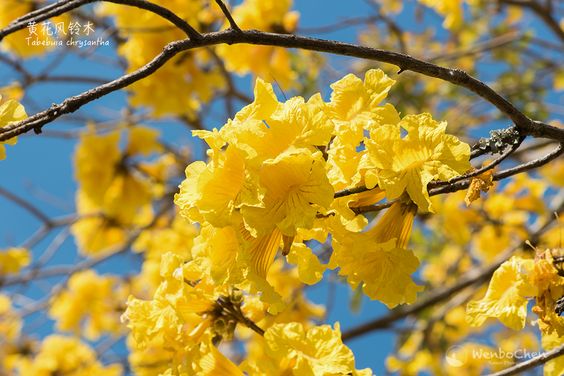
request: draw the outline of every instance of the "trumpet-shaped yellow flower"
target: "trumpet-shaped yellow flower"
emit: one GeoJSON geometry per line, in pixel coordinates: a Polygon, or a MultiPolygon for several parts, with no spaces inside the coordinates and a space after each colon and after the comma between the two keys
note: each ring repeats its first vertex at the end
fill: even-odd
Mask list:
{"type": "Polygon", "coordinates": [[[365,141],[371,162],[378,168],[378,185],[385,190],[388,199],[394,199],[399,197],[406,191],[414,202],[424,211],[432,211],[431,203],[427,189],[427,184],[434,180],[448,180],[465,172],[471,167],[469,161],[470,147],[453,136],[445,134],[447,122],[437,123],[429,114],[409,115],[402,119],[398,126],[383,126],[372,131],[370,139],[365,141]],[[407,131],[407,136],[401,137],[400,127],[407,131]]]}
{"type": "Polygon", "coordinates": [[[363,288],[364,293],[372,299],[377,299],[392,308],[399,304],[414,303],[417,293],[423,289],[412,281],[411,276],[417,269],[419,261],[412,251],[405,249],[408,242],[415,213],[415,206],[411,204],[404,204],[396,203],[390,208],[372,229],[362,233],[349,232],[338,227],[333,228],[333,244],[334,250],[329,264],[333,267],[340,267],[339,274],[346,276],[351,287],[355,288],[360,284],[363,288]]]}
{"type": "MultiPolygon", "coordinates": [[[[364,81],[352,74],[347,75],[338,81],[330,85],[333,91],[331,95],[330,107],[332,116],[337,119],[337,123],[339,127],[350,127],[357,132],[363,127],[370,129],[376,125],[382,120],[388,109],[380,104],[387,96],[389,91],[396,81],[390,78],[381,69],[371,69],[365,73],[364,81]]],[[[391,117],[395,118],[394,114],[390,112],[391,117]]]]}
{"type": "MultiPolygon", "coordinates": [[[[8,125],[25,119],[27,115],[23,106],[14,99],[9,99],[0,105],[0,129],[8,125]]],[[[17,142],[17,138],[13,137],[6,141],[0,142],[0,160],[6,159],[6,153],[5,149],[4,144],[13,145],[17,142]]],[[[0,95],[0,101],[2,98],[0,95]]]]}
{"type": "Polygon", "coordinates": [[[333,330],[328,324],[306,330],[301,323],[292,322],[285,324],[275,324],[266,331],[264,335],[267,347],[267,354],[281,364],[289,360],[292,364],[293,373],[300,375],[320,375],[343,374],[356,374],[354,357],[352,351],[342,343],[340,327],[337,322],[333,330]]]}
{"type": "Polygon", "coordinates": [[[75,153],[75,178],[79,182],[81,190],[95,203],[101,203],[106,191],[111,184],[115,173],[115,166],[117,166],[121,156],[119,148],[120,133],[116,131],[101,135],[97,135],[93,132],[86,132],[81,135],[80,142],[77,147],[75,153]]]}
{"type": "Polygon", "coordinates": [[[364,81],[352,74],[347,75],[330,86],[333,90],[329,107],[330,115],[335,125],[335,137],[328,152],[328,176],[337,189],[341,189],[359,184],[361,180],[359,169],[364,151],[359,151],[364,135],[364,131],[374,129],[383,124],[397,124],[400,120],[399,115],[391,104],[381,105],[380,102],[386,98],[391,86],[396,82],[386,76],[383,71],[373,69],[366,72],[364,81]]]}
{"type": "Polygon", "coordinates": [[[351,233],[340,239],[336,235],[334,243],[334,251],[331,261],[340,267],[339,274],[347,276],[348,283],[354,288],[362,283],[364,293],[372,299],[377,299],[392,308],[399,304],[412,303],[416,300],[417,292],[421,291],[422,287],[415,284],[411,278],[411,274],[415,272],[419,265],[419,261],[412,251],[395,247],[396,239],[381,243],[376,242],[373,237],[364,233],[351,233]]]}
{"type": "Polygon", "coordinates": [[[220,130],[219,134],[224,141],[241,151],[249,165],[256,169],[265,160],[275,158],[290,147],[307,148],[314,151],[316,146],[325,147],[329,142],[333,133],[334,127],[332,120],[328,117],[328,107],[322,100],[319,94],[312,96],[307,102],[301,97],[294,97],[283,103],[279,103],[270,84],[257,78],[255,86],[255,101],[244,108],[220,130]]]}
{"type": "Polygon", "coordinates": [[[286,235],[292,236],[296,234],[297,228],[311,228],[319,207],[328,209],[333,199],[334,191],[326,176],[324,162],[319,152],[312,153],[307,149],[290,149],[274,159],[265,161],[260,171],[260,183],[266,189],[262,207],[242,207],[241,211],[247,227],[253,232],[260,234],[268,233],[277,227],[286,235]]]}
{"type": "Polygon", "coordinates": [[[186,178],[180,186],[180,192],[175,195],[175,203],[179,206],[181,215],[194,222],[207,222],[217,227],[227,226],[233,222],[234,211],[243,205],[252,206],[259,205],[261,194],[258,185],[253,183],[245,168],[245,162],[240,153],[234,147],[228,147],[225,152],[219,151],[213,155],[213,159],[207,164],[201,161],[190,164],[186,169],[186,178]]]}
{"type": "Polygon", "coordinates": [[[534,261],[515,256],[503,263],[494,273],[491,280],[484,298],[478,301],[472,301],[467,304],[467,320],[471,326],[481,326],[485,322],[487,318],[496,318],[510,329],[519,330],[523,328],[526,322],[528,298],[536,296],[536,288],[528,281],[527,273],[531,271],[533,267],[534,261]]]}
{"type": "Polygon", "coordinates": [[[557,300],[564,296],[564,277],[561,276],[554,265],[554,257],[561,256],[561,252],[555,252],[552,250],[546,250],[542,251],[537,251],[537,255],[534,268],[529,279],[532,284],[537,288],[536,305],[531,310],[539,316],[538,324],[540,329],[543,334],[548,334],[555,332],[559,337],[564,337],[564,317],[556,314],[557,300]]]}
{"type": "Polygon", "coordinates": [[[75,176],[80,186],[76,196],[78,214],[82,217],[71,228],[81,251],[88,253],[114,249],[120,246],[126,238],[127,230],[133,227],[145,225],[153,218],[151,202],[153,195],[149,178],[135,169],[136,159],[161,149],[157,139],[158,133],[151,128],[137,126],[128,130],[128,141],[124,150],[119,147],[121,132],[117,130],[104,135],[97,135],[92,127],[82,135],[75,154],[75,176]]]}
{"type": "Polygon", "coordinates": [[[205,376],[214,376],[218,375],[227,376],[244,376],[243,372],[230,360],[221,353],[213,344],[209,344],[209,351],[200,359],[199,364],[201,371],[198,375],[205,376]]]}

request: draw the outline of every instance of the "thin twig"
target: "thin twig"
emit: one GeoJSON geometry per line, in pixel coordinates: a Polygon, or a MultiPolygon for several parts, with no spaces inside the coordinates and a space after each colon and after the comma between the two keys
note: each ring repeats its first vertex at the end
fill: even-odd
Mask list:
{"type": "Polygon", "coordinates": [[[215,1],[218,5],[223,13],[227,19],[232,29],[237,31],[241,31],[240,27],[237,24],[233,18],[230,12],[225,4],[222,0],[215,0],[215,1]]]}
{"type": "Polygon", "coordinates": [[[538,356],[523,362],[517,364],[501,371],[494,373],[488,375],[490,376],[508,376],[520,374],[525,371],[539,366],[544,364],[551,360],[559,357],[564,355],[564,344],[547,352],[542,353],[538,356]]]}
{"type": "Polygon", "coordinates": [[[28,201],[8,191],[1,187],[0,188],[0,196],[3,196],[16,204],[27,211],[38,219],[47,226],[50,226],[51,222],[50,218],[44,213],[35,206],[28,201]]]}

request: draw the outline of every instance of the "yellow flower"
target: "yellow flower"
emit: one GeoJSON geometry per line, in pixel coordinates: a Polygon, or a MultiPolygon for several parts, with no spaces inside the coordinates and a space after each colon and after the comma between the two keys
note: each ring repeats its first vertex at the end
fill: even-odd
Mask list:
{"type": "Polygon", "coordinates": [[[328,152],[328,177],[337,190],[352,186],[356,186],[361,180],[359,172],[362,156],[366,151],[358,151],[364,136],[364,131],[374,129],[383,124],[397,124],[400,120],[399,115],[391,104],[381,105],[380,102],[386,98],[391,87],[395,82],[382,71],[373,69],[366,72],[364,81],[352,74],[347,75],[331,85],[332,90],[331,101],[328,106],[330,115],[335,125],[335,137],[328,152]]]}
{"type": "Polygon", "coordinates": [[[342,343],[340,327],[336,322],[334,330],[328,325],[317,326],[307,330],[299,323],[292,322],[285,324],[275,324],[266,331],[264,335],[267,346],[266,350],[267,354],[281,364],[290,360],[294,374],[301,375],[315,375],[348,374],[355,373],[354,358],[352,351],[342,343]]]}
{"type": "Polygon", "coordinates": [[[219,352],[215,346],[210,343],[208,346],[210,350],[199,360],[199,365],[202,369],[199,375],[204,376],[214,376],[218,375],[225,376],[244,376],[243,372],[232,362],[227,358],[220,352],[219,352]]]}
{"type": "Polygon", "coordinates": [[[153,153],[162,151],[162,146],[158,140],[160,133],[159,131],[153,128],[137,125],[130,127],[129,130],[128,145],[126,146],[125,153],[127,155],[149,155],[153,153]]]}
{"type": "Polygon", "coordinates": [[[115,169],[121,157],[119,147],[120,133],[116,131],[108,133],[104,135],[97,135],[92,131],[82,133],[80,140],[75,152],[75,178],[79,182],[81,190],[96,203],[102,202],[104,194],[112,182],[115,173],[115,169]]]}
{"type": "Polygon", "coordinates": [[[31,261],[31,254],[27,249],[23,248],[8,248],[8,249],[0,251],[0,276],[13,273],[17,273],[23,268],[29,265],[31,261]]]}
{"type": "Polygon", "coordinates": [[[56,374],[62,374],[72,376],[96,376],[101,375],[114,376],[118,376],[122,374],[122,367],[118,364],[112,364],[105,366],[97,360],[95,351],[80,341],[76,338],[66,337],[58,335],[51,335],[44,339],[36,356],[32,359],[26,358],[22,358],[17,368],[20,376],[44,376],[56,374]]]}
{"type": "Polygon", "coordinates": [[[5,86],[0,87],[0,98],[3,98],[4,100],[11,99],[18,101],[22,101],[21,100],[24,96],[24,90],[21,85],[18,81],[12,81],[11,83],[5,86]]]}
{"type": "Polygon", "coordinates": [[[538,324],[540,329],[543,334],[549,334],[555,331],[559,336],[564,337],[564,317],[560,316],[556,313],[556,301],[564,295],[564,278],[558,272],[554,264],[554,257],[560,256],[560,254],[551,250],[546,250],[542,251],[537,251],[537,255],[533,271],[530,276],[530,282],[537,288],[536,305],[531,310],[539,316],[538,324]]]}
{"type": "MultiPolygon", "coordinates": [[[[154,116],[159,117],[170,115],[176,115],[192,117],[202,104],[211,100],[216,92],[225,86],[225,79],[218,66],[213,62],[209,51],[203,49],[173,57],[171,61],[144,79],[134,83],[126,88],[130,92],[129,101],[132,106],[150,107],[154,116]]],[[[126,38],[125,42],[119,45],[118,54],[126,59],[129,73],[133,72],[149,62],[162,51],[163,46],[172,41],[184,39],[186,35],[180,29],[173,27],[163,18],[151,12],[121,5],[104,3],[96,9],[101,16],[113,16],[117,27],[126,38]],[[143,23],[143,30],[130,31],[131,25],[143,23]],[[160,29],[155,33],[153,29],[160,29]]],[[[209,9],[214,10],[218,7],[211,7],[205,0],[167,0],[166,7],[195,28],[207,28],[207,23],[213,23],[220,13],[213,14],[209,9]]]]}
{"type": "Polygon", "coordinates": [[[252,207],[244,206],[241,210],[246,226],[253,232],[264,234],[278,227],[284,235],[295,236],[297,228],[311,228],[319,207],[328,209],[333,199],[334,191],[326,176],[324,162],[319,152],[312,153],[307,149],[290,149],[274,159],[265,161],[260,171],[260,183],[266,190],[263,207],[252,207]]]}
{"type": "Polygon", "coordinates": [[[126,229],[118,223],[110,218],[105,217],[99,210],[97,206],[91,203],[85,195],[79,191],[77,194],[77,212],[81,217],[78,221],[71,226],[71,231],[75,239],[78,249],[85,254],[93,254],[105,251],[109,252],[119,249],[124,243],[127,237],[126,229]]]}
{"type": "Polygon", "coordinates": [[[390,115],[395,118],[393,113],[387,114],[388,109],[384,106],[380,106],[381,101],[386,98],[390,89],[396,81],[390,78],[381,69],[372,69],[367,71],[363,81],[353,74],[349,74],[338,81],[330,85],[332,89],[330,108],[332,117],[337,118],[337,124],[339,128],[347,126],[348,122],[357,133],[359,126],[369,129],[380,123],[384,115],[390,115]]]}
{"type": "Polygon", "coordinates": [[[502,264],[494,273],[485,296],[482,300],[469,302],[467,306],[467,320],[470,325],[475,326],[479,326],[483,325],[487,318],[493,317],[496,318],[506,326],[515,330],[521,330],[525,325],[527,313],[527,308],[528,298],[536,296],[536,288],[528,282],[527,273],[532,270],[534,261],[515,256],[502,264]]]}
{"type": "Polygon", "coordinates": [[[326,266],[321,264],[317,256],[312,251],[312,250],[303,243],[294,243],[291,248],[290,252],[287,256],[288,263],[295,264],[298,266],[298,273],[301,281],[310,285],[318,283],[322,279],[326,266]]]}
{"type": "Polygon", "coordinates": [[[479,198],[480,198],[480,192],[487,192],[492,187],[493,183],[493,174],[495,169],[493,168],[473,178],[472,179],[466,195],[465,200],[466,206],[470,206],[471,203],[479,198]]]}
{"type": "MultiPolygon", "coordinates": [[[[564,357],[560,356],[544,364],[544,376],[561,376],[564,372],[564,357]]],[[[550,334],[542,333],[542,346],[545,351],[549,351],[564,343],[564,335],[560,335],[555,332],[550,334]]]]}
{"type": "Polygon", "coordinates": [[[245,161],[237,150],[230,146],[224,151],[213,152],[213,159],[207,164],[201,161],[194,162],[186,168],[186,178],[180,186],[180,192],[175,195],[175,203],[180,209],[180,214],[193,222],[207,222],[217,227],[223,227],[232,223],[234,211],[243,205],[251,206],[260,204],[260,193],[256,184],[252,184],[251,178],[245,170],[245,161]]]}
{"type": "Polygon", "coordinates": [[[122,321],[127,323],[134,341],[134,346],[140,349],[144,349],[155,340],[162,340],[181,354],[196,346],[206,333],[212,322],[210,315],[215,301],[221,295],[228,295],[228,286],[215,286],[210,279],[195,262],[186,262],[176,254],[169,252],[162,255],[160,268],[161,282],[151,300],[143,300],[130,296],[127,302],[127,308],[122,317],[122,321]]]}
{"type": "MultiPolygon", "coordinates": [[[[28,29],[19,30],[3,39],[0,48],[12,53],[22,58],[28,58],[45,53],[52,49],[53,45],[31,45],[33,41],[37,40],[46,44],[49,42],[54,43],[53,37],[41,32],[41,25],[37,24],[36,31],[39,36],[31,35],[28,29]]],[[[36,5],[28,2],[16,0],[5,0],[0,3],[0,28],[4,28],[10,23],[36,9],[35,6],[40,7],[44,6],[44,0],[38,1],[36,5]]],[[[64,25],[68,25],[70,18],[67,14],[50,19],[53,24],[63,22],[64,25]]]]}
{"type": "Polygon", "coordinates": [[[378,168],[378,181],[380,188],[385,189],[388,199],[394,199],[400,197],[405,190],[422,211],[432,211],[431,203],[427,189],[427,184],[433,180],[448,180],[465,172],[471,167],[469,161],[470,147],[453,136],[445,134],[446,122],[438,123],[428,114],[405,116],[398,125],[382,126],[371,132],[370,139],[365,141],[371,162],[378,168]],[[407,137],[401,138],[400,126],[407,131],[407,137]]]}
{"type": "Polygon", "coordinates": [[[396,203],[390,208],[372,229],[362,233],[356,233],[347,231],[338,227],[333,228],[333,244],[334,250],[329,264],[333,267],[340,267],[339,274],[347,276],[348,281],[352,288],[356,288],[360,283],[365,294],[371,298],[379,300],[391,308],[401,304],[414,302],[417,294],[422,288],[413,282],[410,275],[416,271],[419,265],[419,261],[412,251],[405,249],[410,234],[415,212],[415,206],[396,203]]]}
{"type": "Polygon", "coordinates": [[[423,4],[432,8],[445,17],[445,19],[443,23],[443,27],[450,29],[458,29],[463,23],[463,0],[418,0],[423,4]]]}
{"type": "MultiPolygon", "coordinates": [[[[9,99],[0,105],[0,129],[6,126],[15,122],[18,122],[28,117],[23,106],[15,100],[9,99]]],[[[6,141],[0,142],[0,160],[6,159],[6,154],[4,144],[13,145],[16,143],[17,139],[18,138],[14,137],[6,141]]],[[[0,102],[2,98],[0,95],[0,102]]]]}
{"type": "Polygon", "coordinates": [[[122,310],[121,303],[125,298],[124,291],[118,286],[115,278],[97,275],[94,271],[88,270],[74,274],[70,277],[67,288],[55,296],[51,303],[49,314],[56,322],[57,329],[63,331],[71,331],[77,334],[83,332],[86,338],[95,340],[103,333],[119,334],[121,330],[119,318],[122,310]]]}
{"type": "Polygon", "coordinates": [[[482,217],[477,211],[469,209],[463,205],[465,195],[463,191],[459,191],[446,195],[438,195],[431,198],[433,208],[437,213],[430,218],[433,227],[439,228],[443,229],[442,233],[448,240],[461,245],[467,245],[471,240],[473,234],[471,230],[475,225],[483,222],[482,217]]]}
{"type": "Polygon", "coordinates": [[[139,236],[133,245],[134,252],[144,252],[145,259],[154,259],[160,261],[162,255],[166,252],[173,252],[188,261],[191,257],[191,251],[194,239],[198,233],[196,226],[189,223],[179,215],[175,214],[172,220],[167,216],[161,216],[151,228],[143,231],[139,236]]]}
{"type": "Polygon", "coordinates": [[[411,250],[397,248],[395,239],[382,243],[376,242],[373,237],[364,233],[351,233],[341,239],[336,236],[334,243],[333,263],[337,264],[340,268],[339,275],[346,275],[349,283],[353,289],[361,283],[364,293],[372,299],[377,299],[392,308],[399,304],[412,303],[416,300],[417,292],[421,291],[422,287],[415,284],[410,277],[417,269],[420,263],[411,250]]]}
{"type": "Polygon", "coordinates": [[[124,151],[119,149],[120,135],[119,129],[104,135],[98,135],[92,126],[82,134],[75,153],[75,176],[80,186],[76,194],[77,212],[81,217],[71,228],[81,251],[85,253],[94,253],[118,248],[126,238],[127,230],[133,227],[146,225],[151,221],[153,213],[151,203],[152,197],[150,179],[136,171],[134,167],[128,164],[132,159],[160,149],[156,131],[139,125],[138,129],[130,128],[129,139],[124,151]]]}
{"type": "Polygon", "coordinates": [[[257,78],[254,91],[256,99],[237,113],[234,119],[229,121],[218,133],[223,140],[240,151],[249,165],[256,169],[265,160],[275,158],[290,147],[305,148],[315,151],[316,146],[325,147],[330,141],[334,128],[333,123],[329,117],[327,105],[322,101],[320,94],[313,95],[306,103],[303,97],[294,97],[283,103],[279,103],[274,93],[271,85],[257,78]]]}

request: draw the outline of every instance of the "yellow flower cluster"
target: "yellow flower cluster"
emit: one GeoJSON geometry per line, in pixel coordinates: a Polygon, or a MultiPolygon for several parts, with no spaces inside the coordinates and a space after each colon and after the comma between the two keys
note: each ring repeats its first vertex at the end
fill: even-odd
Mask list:
{"type": "MultiPolygon", "coordinates": [[[[145,106],[151,108],[154,116],[158,117],[171,115],[184,116],[193,116],[202,104],[211,100],[215,92],[221,90],[225,85],[224,78],[219,67],[215,63],[209,50],[198,49],[193,51],[178,55],[154,73],[144,79],[129,86],[127,90],[131,93],[129,100],[131,105],[140,107],[145,106]]],[[[162,51],[163,47],[168,43],[187,38],[184,33],[166,20],[156,14],[132,7],[116,4],[104,3],[97,8],[100,15],[114,17],[116,25],[126,40],[118,49],[118,54],[124,57],[128,64],[128,72],[133,72],[149,62],[162,51]]],[[[165,3],[168,9],[197,29],[207,29],[219,16],[219,9],[203,0],[170,0],[165,3]]]]}
{"type": "Polygon", "coordinates": [[[128,142],[124,149],[120,149],[120,137],[123,132],[119,129],[106,134],[96,134],[93,127],[82,134],[75,156],[76,171],[75,176],[80,186],[76,195],[78,220],[71,229],[81,253],[91,254],[103,251],[112,251],[123,245],[127,237],[127,229],[149,223],[153,216],[151,203],[156,194],[151,188],[151,176],[144,168],[140,158],[162,150],[158,139],[159,133],[153,129],[141,126],[124,128],[128,136],[128,142]]]}
{"type": "Polygon", "coordinates": [[[23,357],[17,364],[17,374],[23,376],[44,376],[58,374],[62,374],[72,376],[95,376],[99,375],[116,376],[122,375],[122,367],[118,364],[113,364],[106,366],[97,361],[95,351],[85,344],[81,342],[76,338],[68,337],[57,335],[53,335],[44,339],[36,356],[32,359],[23,357]]]}
{"type": "MultiPolygon", "coordinates": [[[[525,326],[527,318],[527,306],[529,300],[536,299],[536,305],[531,309],[538,317],[537,323],[542,335],[542,343],[545,350],[549,350],[564,342],[564,317],[559,315],[558,310],[557,300],[564,296],[564,278],[555,266],[554,257],[561,256],[553,254],[553,249],[546,250],[538,250],[535,259],[529,259],[518,256],[514,256],[499,267],[494,273],[485,296],[481,300],[469,302],[467,308],[467,320],[470,325],[477,326],[483,325],[488,318],[496,318],[507,327],[516,330],[522,330],[525,326]]],[[[564,364],[560,361],[553,361],[545,366],[545,375],[560,375],[564,368],[564,364]]]]}
{"type": "Polygon", "coordinates": [[[119,318],[124,309],[123,304],[126,298],[126,292],[123,287],[118,285],[116,278],[100,276],[90,269],[72,275],[68,282],[68,287],[53,298],[49,311],[50,316],[55,320],[57,329],[61,331],[70,331],[78,334],[82,333],[86,339],[97,340],[101,334],[107,333],[116,335],[120,333],[121,327],[119,318]]]}
{"type": "Polygon", "coordinates": [[[391,306],[414,301],[418,289],[409,277],[418,267],[418,260],[406,247],[416,206],[412,204],[395,204],[371,231],[360,233],[366,223],[364,216],[355,216],[349,207],[375,202],[386,196],[390,199],[412,200],[424,211],[432,209],[426,186],[431,180],[450,179],[469,169],[469,146],[445,132],[446,124],[434,121],[428,114],[407,116],[402,119],[391,104],[380,105],[394,82],[378,70],[370,70],[363,81],[353,75],[348,75],[332,85],[331,101],[326,104],[318,93],[306,101],[299,96],[280,103],[270,85],[257,78],[254,102],[243,109],[219,130],[193,132],[209,144],[209,163],[197,161],[187,167],[186,178],[175,198],[183,216],[202,225],[202,230],[211,233],[223,232],[222,239],[232,239],[224,252],[217,245],[213,251],[223,256],[213,258],[221,261],[222,280],[229,279],[231,270],[235,270],[247,280],[253,280],[260,287],[281,245],[290,262],[297,263],[303,282],[315,283],[321,279],[324,267],[303,241],[322,234],[333,233],[335,249],[329,267],[340,267],[340,273],[348,276],[353,287],[362,282],[367,294],[391,306]],[[335,190],[363,184],[372,189],[367,193],[333,200],[335,190]],[[334,219],[319,219],[320,214],[336,215],[334,219]],[[407,130],[407,136],[401,138],[401,129],[407,130]],[[314,228],[319,235],[311,235],[314,228]]]}
{"type": "MultiPolygon", "coordinates": [[[[175,197],[180,216],[199,224],[199,234],[174,219],[174,228],[158,225],[136,242],[136,249],[147,252],[143,273],[150,276],[156,289],[148,288],[142,294],[150,294],[149,300],[130,296],[123,319],[131,330],[129,345],[132,350],[130,361],[137,373],[146,375],[153,366],[162,374],[240,374],[244,372],[267,374],[269,369],[286,369],[295,374],[356,373],[352,352],[341,344],[339,327],[311,326],[311,317],[319,317],[319,310],[297,293],[304,282],[311,285],[320,281],[326,268],[337,268],[353,287],[362,286],[367,295],[392,307],[413,302],[421,288],[410,279],[420,262],[407,247],[417,207],[424,211],[432,209],[426,186],[432,180],[449,179],[469,169],[469,146],[445,133],[446,124],[436,122],[427,114],[401,117],[391,104],[381,104],[394,82],[377,69],[367,72],[364,81],[350,74],[334,84],[330,103],[316,93],[308,100],[298,96],[281,103],[270,85],[257,78],[254,102],[243,108],[219,130],[193,132],[209,145],[208,162],[198,161],[186,167],[186,177],[175,197]],[[214,348],[217,342],[234,336],[250,339],[246,362],[236,365],[214,348]],[[377,202],[386,196],[397,200],[370,229],[363,231],[369,220],[351,210],[356,207],[377,202]],[[324,244],[330,233],[334,248],[328,264],[322,264],[308,241],[312,238],[324,244]],[[363,185],[369,188],[367,192],[334,199],[335,190],[363,185]],[[282,260],[275,259],[279,249],[296,268],[285,271],[282,260]],[[152,245],[157,238],[164,241],[169,252],[164,253],[152,245]],[[146,353],[156,353],[155,361],[147,362],[146,353]],[[252,335],[248,328],[255,331],[265,336],[252,335]]],[[[110,182],[116,178],[105,170],[97,180],[110,182]]],[[[114,163],[119,160],[119,151],[112,145],[113,153],[114,163]]]]}
{"type": "MultiPolygon", "coordinates": [[[[43,54],[51,49],[54,42],[53,36],[39,30],[43,26],[36,25],[37,30],[33,33],[27,29],[20,30],[10,35],[3,39],[0,48],[23,58],[28,58],[43,54]],[[42,42],[46,44],[33,45],[27,38],[36,38],[41,33],[42,42]]],[[[37,4],[29,2],[14,0],[5,0],[0,3],[0,28],[3,28],[15,20],[34,10],[36,6],[42,6],[43,0],[37,2],[37,4]]],[[[53,23],[62,22],[68,26],[68,14],[52,18],[53,23]]]]}

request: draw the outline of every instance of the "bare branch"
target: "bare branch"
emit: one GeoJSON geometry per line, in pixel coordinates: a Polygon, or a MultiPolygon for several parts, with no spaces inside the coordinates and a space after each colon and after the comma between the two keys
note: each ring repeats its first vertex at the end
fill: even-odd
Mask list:
{"type": "Polygon", "coordinates": [[[564,41],[564,30],[560,26],[557,20],[551,16],[551,11],[547,7],[543,7],[539,2],[532,0],[498,0],[499,2],[511,5],[520,6],[524,8],[528,8],[540,18],[554,33],[563,43],[564,41]]]}
{"type": "Polygon", "coordinates": [[[494,168],[519,148],[524,139],[522,136],[518,141],[518,142],[511,145],[503,154],[487,165],[466,174],[455,177],[447,181],[435,181],[429,183],[428,188],[431,188],[451,184],[459,181],[466,180],[479,175],[494,168]]]}
{"type": "Polygon", "coordinates": [[[538,356],[524,362],[519,363],[504,370],[494,373],[490,374],[489,376],[508,376],[520,374],[525,371],[539,366],[544,364],[551,360],[559,357],[564,355],[564,344],[547,352],[545,352],[538,356]]]}
{"type": "Polygon", "coordinates": [[[225,4],[222,0],[215,0],[215,1],[218,5],[224,14],[228,21],[232,29],[237,31],[241,31],[240,27],[237,24],[233,18],[230,12],[225,4]]]}
{"type": "MultiPolygon", "coordinates": [[[[564,150],[564,144],[560,144],[556,149],[544,156],[535,160],[510,168],[494,174],[493,179],[495,182],[503,179],[544,165],[553,160],[562,154],[564,150]]],[[[445,186],[429,190],[429,195],[432,196],[440,194],[449,193],[468,188],[470,181],[469,180],[458,182],[445,186]]]]}
{"type": "Polygon", "coordinates": [[[0,188],[0,195],[4,197],[18,205],[27,211],[38,219],[44,224],[48,226],[52,223],[49,217],[35,206],[26,200],[8,191],[1,187],[0,188]]]}

